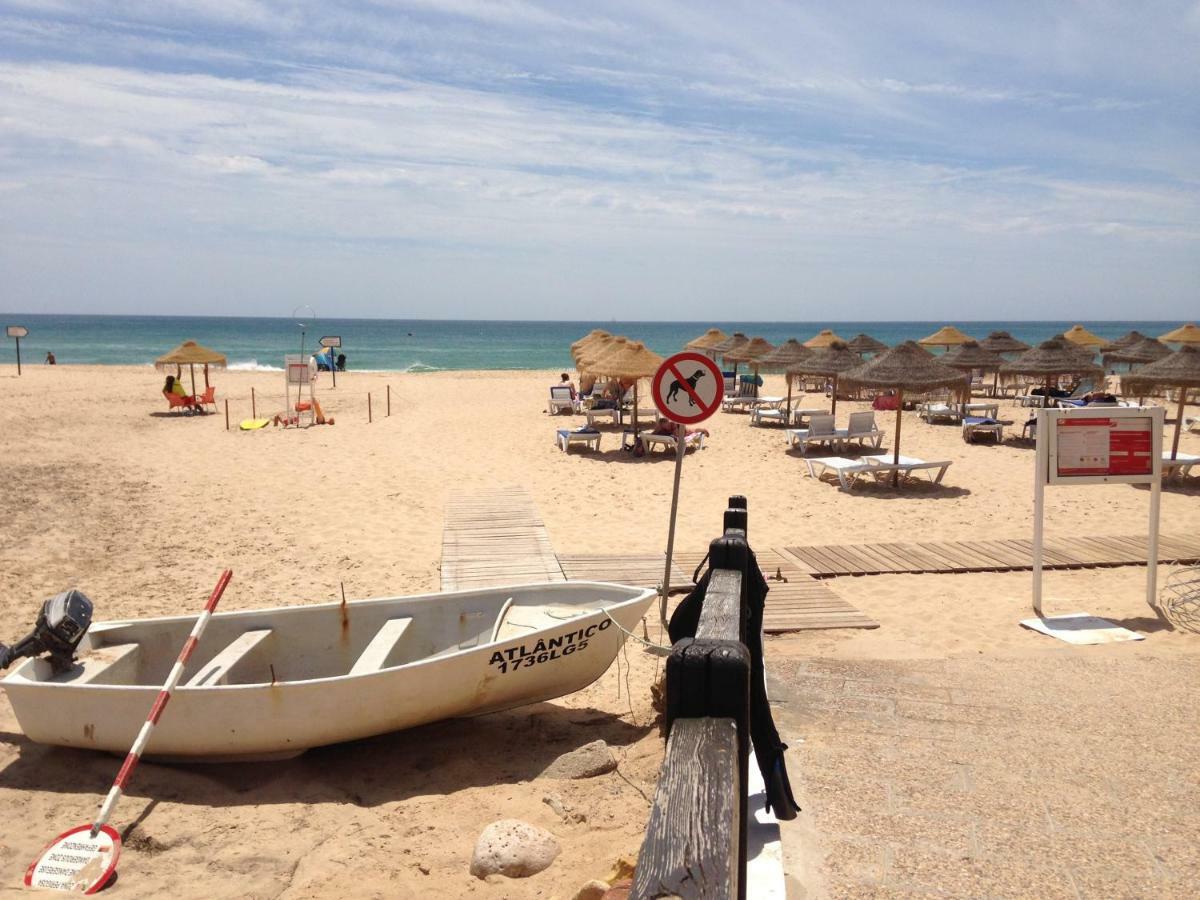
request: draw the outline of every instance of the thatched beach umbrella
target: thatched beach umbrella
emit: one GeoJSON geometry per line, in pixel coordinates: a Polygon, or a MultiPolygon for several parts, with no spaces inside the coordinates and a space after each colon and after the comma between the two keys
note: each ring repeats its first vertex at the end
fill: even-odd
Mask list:
{"type": "Polygon", "coordinates": [[[181,376],[182,365],[188,365],[191,373],[192,394],[196,394],[194,365],[202,365],[206,390],[209,386],[208,373],[210,367],[216,369],[225,367],[227,363],[226,356],[203,346],[189,339],[155,361],[155,367],[160,370],[175,366],[177,378],[181,376]]]}
{"type": "MultiPolygon", "coordinates": [[[[842,382],[859,386],[896,389],[897,393],[897,405],[893,455],[893,464],[898,464],[904,391],[924,392],[942,387],[961,388],[969,385],[969,376],[930,357],[925,350],[912,341],[907,341],[840,375],[842,382]]],[[[894,469],[892,483],[897,488],[899,472],[894,469]]]]}
{"type": "MultiPolygon", "coordinates": [[[[736,367],[739,362],[744,362],[752,366],[756,381],[760,364],[759,359],[774,350],[774,345],[760,337],[755,337],[735,349],[727,352],[724,356],[724,360],[734,362],[736,372],[736,367]]],[[[757,396],[758,390],[756,382],[754,396],[757,396]]]]}
{"type": "Polygon", "coordinates": [[[933,347],[942,347],[947,348],[960,345],[973,340],[971,337],[952,325],[945,325],[934,333],[917,341],[918,345],[926,348],[933,347]]]}
{"type": "Polygon", "coordinates": [[[1142,338],[1142,339],[1119,349],[1105,353],[1103,360],[1106,367],[1111,363],[1127,363],[1131,365],[1155,362],[1171,355],[1172,351],[1164,344],[1152,338],[1142,338]]]}
{"type": "MultiPolygon", "coordinates": [[[[759,363],[765,368],[786,371],[792,367],[800,364],[814,352],[792,337],[760,359],[759,363]]],[[[787,391],[785,423],[791,423],[792,375],[786,373],[787,391]]]]}
{"type": "MultiPolygon", "coordinates": [[[[742,347],[749,343],[750,339],[742,332],[735,332],[723,341],[711,348],[717,356],[725,357],[728,353],[734,353],[742,347]]],[[[735,376],[737,372],[737,362],[735,362],[733,371],[735,376]]]]}
{"type": "Polygon", "coordinates": [[[622,380],[633,380],[633,427],[636,435],[638,422],[638,379],[652,377],[663,363],[663,358],[649,349],[641,342],[618,338],[611,343],[608,352],[588,365],[592,371],[622,380]]]}
{"type": "Polygon", "coordinates": [[[1013,360],[1004,364],[1000,370],[1001,374],[1026,375],[1044,378],[1045,394],[1043,398],[1043,407],[1047,407],[1052,380],[1062,375],[1090,376],[1097,379],[1103,376],[1103,370],[1095,364],[1089,351],[1085,359],[1080,350],[1061,338],[1051,338],[1013,360]]]}
{"type": "Polygon", "coordinates": [[[992,331],[984,340],[978,343],[983,348],[999,354],[1012,353],[1020,353],[1031,349],[1029,345],[1013,337],[1006,331],[992,331]]]}
{"type": "Polygon", "coordinates": [[[818,349],[827,347],[836,341],[837,342],[845,343],[845,340],[839,336],[830,329],[823,329],[815,336],[804,342],[804,346],[813,349],[818,349]]]}
{"type": "Polygon", "coordinates": [[[835,414],[838,390],[838,383],[840,374],[861,365],[863,360],[842,341],[835,341],[827,347],[811,351],[809,356],[796,366],[787,369],[787,375],[820,375],[832,378],[832,397],[831,412],[835,414]]]}
{"type": "Polygon", "coordinates": [[[886,344],[864,333],[860,333],[847,342],[847,346],[853,351],[862,356],[867,353],[876,354],[884,351],[888,348],[886,344]]]}
{"type": "Polygon", "coordinates": [[[718,328],[710,328],[702,335],[684,345],[684,349],[701,352],[710,357],[715,356],[715,347],[730,338],[718,328]]]}
{"type": "Polygon", "coordinates": [[[596,375],[609,374],[597,367],[609,354],[626,348],[630,342],[629,338],[622,336],[610,336],[605,339],[598,339],[580,351],[576,359],[580,371],[596,375]]]}
{"type": "Polygon", "coordinates": [[[1132,330],[1125,335],[1101,347],[1100,351],[1102,355],[1106,355],[1116,351],[1125,349],[1147,338],[1148,337],[1135,330],[1132,330]]]}
{"type": "Polygon", "coordinates": [[[1200,346],[1187,345],[1168,356],[1146,366],[1127,380],[1132,389],[1142,393],[1156,386],[1176,387],[1179,391],[1179,399],[1170,459],[1176,459],[1177,455],[1186,398],[1190,389],[1200,388],[1200,346]]]}
{"type": "Polygon", "coordinates": [[[613,335],[605,331],[597,329],[571,345],[570,352],[578,368],[582,371],[581,360],[587,357],[595,357],[610,342],[614,339],[613,335]]]}
{"type": "Polygon", "coordinates": [[[580,350],[599,340],[603,340],[613,337],[610,333],[602,329],[594,329],[582,338],[574,342],[570,345],[570,349],[572,356],[576,356],[580,350]]]}
{"type": "Polygon", "coordinates": [[[942,363],[958,370],[988,372],[996,373],[993,385],[994,393],[999,375],[999,371],[1005,361],[999,354],[984,348],[977,342],[972,340],[949,350],[937,360],[942,363]]]}
{"type": "Polygon", "coordinates": [[[1103,346],[1107,342],[1103,339],[1089,331],[1080,324],[1077,324],[1063,333],[1063,337],[1068,341],[1082,346],[1096,348],[1103,346]]]}
{"type": "Polygon", "coordinates": [[[1158,337],[1160,341],[1173,343],[1196,344],[1200,344],[1200,327],[1193,323],[1189,323],[1158,337]]]}

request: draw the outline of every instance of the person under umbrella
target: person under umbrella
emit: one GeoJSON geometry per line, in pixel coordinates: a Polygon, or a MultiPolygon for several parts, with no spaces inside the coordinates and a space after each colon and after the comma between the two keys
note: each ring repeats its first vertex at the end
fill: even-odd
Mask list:
{"type": "Polygon", "coordinates": [[[811,351],[809,356],[802,362],[788,370],[788,375],[820,375],[832,380],[832,390],[831,413],[836,414],[836,406],[838,394],[839,375],[862,364],[862,358],[841,341],[834,341],[829,346],[811,351]]]}

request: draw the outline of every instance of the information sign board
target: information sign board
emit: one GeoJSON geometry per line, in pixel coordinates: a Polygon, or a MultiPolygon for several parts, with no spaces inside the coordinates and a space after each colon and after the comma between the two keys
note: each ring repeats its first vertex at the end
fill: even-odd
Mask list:
{"type": "Polygon", "coordinates": [[[1161,462],[1162,413],[1151,408],[1101,408],[1046,410],[1044,414],[1046,425],[1047,455],[1045,477],[1048,484],[1125,483],[1150,483],[1157,477],[1161,462]]]}
{"type": "Polygon", "coordinates": [[[9,325],[6,329],[6,336],[12,338],[23,338],[28,336],[28,330],[26,327],[17,325],[9,325]]]}

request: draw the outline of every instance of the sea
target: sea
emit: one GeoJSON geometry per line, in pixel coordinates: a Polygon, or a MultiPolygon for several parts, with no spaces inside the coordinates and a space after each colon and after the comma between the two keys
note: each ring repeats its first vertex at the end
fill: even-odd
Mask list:
{"type": "MultiPolygon", "coordinates": [[[[314,352],[323,336],[340,336],[348,370],[420,372],[478,370],[569,369],[572,365],[568,345],[596,328],[642,341],[658,354],[669,355],[711,327],[763,337],[775,345],[791,337],[803,341],[828,327],[847,340],[863,331],[889,345],[927,336],[945,324],[953,324],[979,340],[998,329],[1032,345],[1072,327],[1074,321],[851,322],[837,321],[769,322],[728,321],[706,322],[601,321],[484,321],[359,319],[310,319],[302,322],[286,318],[63,315],[0,313],[4,325],[24,325],[30,333],[20,341],[23,364],[40,364],[51,350],[60,364],[147,365],[188,338],[225,354],[232,370],[282,370],[285,353],[314,352]]],[[[1174,321],[1082,321],[1086,328],[1103,338],[1118,338],[1133,329],[1155,337],[1181,324],[1174,321]]],[[[10,339],[0,346],[0,362],[14,363],[15,343],[10,339]]]]}

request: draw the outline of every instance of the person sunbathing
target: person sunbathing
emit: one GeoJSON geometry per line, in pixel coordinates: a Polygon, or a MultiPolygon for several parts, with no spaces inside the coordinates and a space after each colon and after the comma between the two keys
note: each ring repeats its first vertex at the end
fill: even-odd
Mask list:
{"type": "MultiPolygon", "coordinates": [[[[651,433],[655,435],[675,436],[677,432],[677,426],[668,419],[664,417],[660,417],[657,421],[655,429],[651,433]]],[[[685,438],[689,439],[697,435],[710,436],[709,430],[702,428],[689,430],[685,429],[685,438]]]]}

